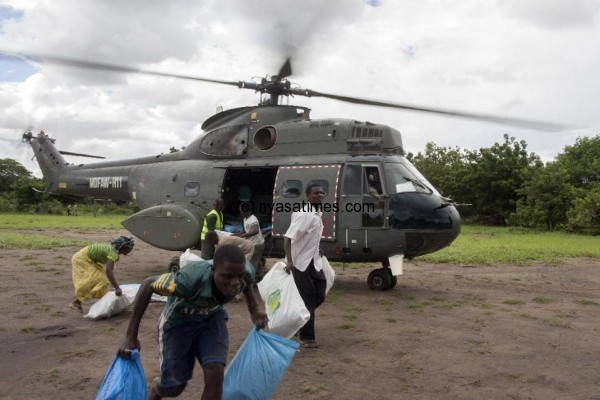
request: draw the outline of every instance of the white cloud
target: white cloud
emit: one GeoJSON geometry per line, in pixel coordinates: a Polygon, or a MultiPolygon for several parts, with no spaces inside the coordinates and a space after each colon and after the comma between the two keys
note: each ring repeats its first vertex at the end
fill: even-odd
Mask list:
{"type": "Polygon", "coordinates": [[[548,29],[560,29],[564,28],[585,29],[594,25],[597,21],[598,12],[600,11],[600,3],[596,0],[581,0],[574,2],[570,2],[562,0],[530,0],[524,1],[514,0],[506,1],[506,15],[515,17],[548,29]]]}
{"type": "MultiPolygon", "coordinates": [[[[288,53],[294,54],[292,81],[318,91],[373,99],[576,124],[578,128],[552,133],[335,102],[324,99],[295,98],[289,102],[310,107],[314,118],[337,117],[385,123],[401,130],[407,151],[421,151],[427,142],[472,149],[491,146],[507,133],[529,143],[529,149],[549,160],[580,136],[600,134],[600,116],[596,111],[600,89],[600,71],[598,1],[586,0],[574,3],[563,1],[493,2],[428,0],[382,1],[376,8],[361,0],[311,1],[165,1],[1,0],[2,4],[24,12],[21,18],[2,21],[0,48],[234,81],[275,73],[288,53]]],[[[200,132],[200,125],[220,106],[227,108],[256,104],[258,95],[231,87],[167,78],[76,69],[42,63],[26,81],[0,83],[0,138],[13,140],[29,127],[46,130],[63,150],[100,154],[115,159],[152,155],[186,145],[200,132]]],[[[0,157],[15,157],[31,169],[30,154],[2,140],[0,157]]]]}

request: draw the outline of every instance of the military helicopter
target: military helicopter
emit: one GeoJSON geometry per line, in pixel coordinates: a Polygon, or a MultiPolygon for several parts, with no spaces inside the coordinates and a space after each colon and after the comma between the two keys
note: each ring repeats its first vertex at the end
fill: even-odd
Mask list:
{"type": "Polygon", "coordinates": [[[306,199],[304,190],[311,181],[320,184],[324,191],[322,249],[330,260],[346,262],[380,262],[382,266],[370,272],[367,281],[371,289],[388,290],[397,284],[397,268],[393,274],[389,260],[418,257],[448,247],[460,234],[461,220],[455,204],[437,191],[406,157],[400,132],[392,127],[372,122],[336,118],[315,120],[310,118],[310,108],[279,104],[282,98],[292,96],[322,97],[345,102],[454,116],[498,123],[547,128],[547,124],[533,121],[355,98],[297,88],[287,79],[292,73],[290,59],[286,60],[277,74],[254,82],[216,80],[64,58],[35,56],[50,62],[77,67],[182,78],[253,90],[261,95],[260,105],[235,108],[217,113],[202,123],[203,133],[181,151],[127,160],[77,164],[68,164],[55,146],[55,141],[43,132],[36,135],[27,131],[22,138],[32,147],[46,182],[47,192],[135,202],[141,210],[123,221],[122,225],[138,238],[161,249],[182,251],[198,244],[205,214],[212,209],[215,199],[224,198],[226,215],[236,215],[241,202],[249,203],[267,234],[264,256],[284,257],[283,236],[289,226],[291,215],[306,199]]]}

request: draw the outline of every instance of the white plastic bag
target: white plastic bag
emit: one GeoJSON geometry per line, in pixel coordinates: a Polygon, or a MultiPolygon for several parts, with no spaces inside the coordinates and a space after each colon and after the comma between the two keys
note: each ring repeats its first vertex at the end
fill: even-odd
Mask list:
{"type": "Polygon", "coordinates": [[[84,316],[85,318],[96,319],[109,318],[122,312],[133,303],[134,297],[127,293],[123,292],[121,296],[116,296],[115,291],[110,291],[102,297],[102,298],[92,305],[88,313],[84,316]]]}
{"type": "Polygon", "coordinates": [[[321,259],[322,261],[322,269],[324,273],[326,280],[327,284],[326,285],[326,294],[329,292],[332,287],[334,283],[336,274],[335,271],[330,264],[328,260],[324,255],[321,259]]]}
{"type": "Polygon", "coordinates": [[[288,274],[285,270],[285,262],[278,262],[268,272],[257,286],[262,299],[265,304],[267,315],[269,319],[268,326],[270,332],[286,338],[290,338],[310,319],[310,314],[303,301],[297,288],[292,274],[288,274]]]}
{"type": "Polygon", "coordinates": [[[199,256],[191,252],[191,249],[188,248],[184,253],[180,256],[179,263],[180,268],[182,268],[186,265],[192,262],[199,261],[203,261],[203,259],[199,256]]]}
{"type": "MultiPolygon", "coordinates": [[[[135,298],[140,287],[140,284],[121,284],[120,287],[123,293],[128,295],[135,299],[135,298]]],[[[151,301],[154,302],[166,302],[167,300],[167,296],[162,296],[158,294],[154,293],[153,293],[151,297],[151,301]]]]}

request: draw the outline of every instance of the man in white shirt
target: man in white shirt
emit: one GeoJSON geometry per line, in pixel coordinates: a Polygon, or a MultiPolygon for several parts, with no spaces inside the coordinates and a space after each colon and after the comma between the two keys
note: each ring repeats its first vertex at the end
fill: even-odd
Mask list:
{"type": "Polygon", "coordinates": [[[254,245],[254,253],[250,261],[255,269],[255,280],[260,280],[263,275],[261,258],[264,248],[264,239],[260,230],[259,222],[256,216],[251,213],[252,204],[246,203],[242,203],[239,208],[240,214],[244,219],[243,222],[244,232],[235,234],[234,235],[251,241],[254,245]]]}
{"type": "Polygon", "coordinates": [[[310,313],[310,320],[299,330],[299,338],[304,348],[318,348],[315,338],[315,310],[325,299],[326,280],[322,268],[320,244],[323,228],[321,205],[324,195],[322,187],[313,183],[308,183],[306,190],[308,203],[303,207],[303,211],[293,213],[291,217],[291,223],[284,237],[284,246],[286,257],[286,272],[293,273],[294,279],[306,307],[310,313]]]}

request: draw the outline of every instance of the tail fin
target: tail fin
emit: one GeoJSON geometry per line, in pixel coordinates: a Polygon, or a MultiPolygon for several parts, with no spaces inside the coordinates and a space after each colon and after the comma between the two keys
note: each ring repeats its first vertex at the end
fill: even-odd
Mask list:
{"type": "Polygon", "coordinates": [[[46,190],[51,191],[56,191],[58,188],[58,179],[63,168],[68,164],[64,159],[54,144],[55,140],[47,136],[42,129],[36,137],[30,132],[23,133],[23,141],[30,143],[42,172],[44,179],[47,184],[46,190]]]}

